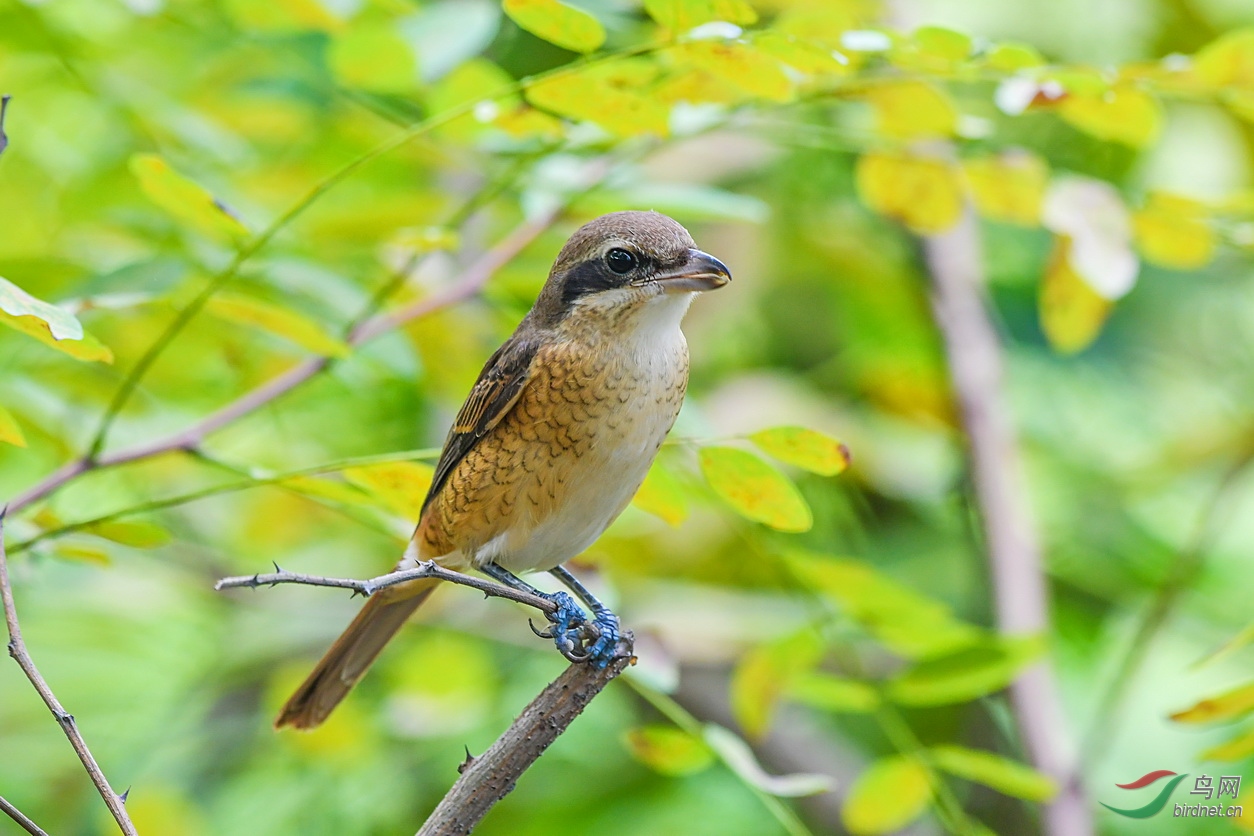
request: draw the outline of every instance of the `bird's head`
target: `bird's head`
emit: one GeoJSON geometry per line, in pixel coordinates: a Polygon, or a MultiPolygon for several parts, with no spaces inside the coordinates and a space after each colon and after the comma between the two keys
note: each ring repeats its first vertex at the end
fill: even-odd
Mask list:
{"type": "Polygon", "coordinates": [[[684,227],[665,215],[654,212],[626,211],[604,215],[579,228],[560,251],[536,305],[536,312],[553,325],[575,314],[624,313],[656,307],[685,309],[694,293],[720,288],[732,279],[728,268],[716,258],[696,248],[693,239],[684,227]]]}

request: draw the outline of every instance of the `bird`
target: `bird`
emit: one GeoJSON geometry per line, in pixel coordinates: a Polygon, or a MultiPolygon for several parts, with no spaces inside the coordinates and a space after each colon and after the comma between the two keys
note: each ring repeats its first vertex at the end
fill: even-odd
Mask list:
{"type": "MultiPolygon", "coordinates": [[[[698,248],[687,230],[673,219],[654,211],[622,211],[600,216],[577,229],[561,249],[534,304],[514,332],[488,360],[449,430],[415,529],[396,570],[412,569],[429,560],[452,570],[475,569],[504,584],[546,597],[557,605],[544,635],[569,659],[604,667],[612,658],[620,634],[619,619],[561,565],[589,547],[621,513],[637,491],[679,413],[688,383],[689,353],[680,323],[696,294],[726,286],[732,274],[722,262],[698,248]],[[592,610],[591,620],[566,592],[542,593],[516,575],[533,571],[550,572],[592,610]]],[[[377,590],[280,710],[274,727],[314,728],[321,724],[440,581],[426,577],[377,590]]]]}

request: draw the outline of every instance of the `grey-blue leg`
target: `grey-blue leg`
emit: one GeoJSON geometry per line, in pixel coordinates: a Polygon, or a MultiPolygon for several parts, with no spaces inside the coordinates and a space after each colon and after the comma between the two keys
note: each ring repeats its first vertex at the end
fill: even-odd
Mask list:
{"type": "Polygon", "coordinates": [[[494,563],[489,563],[479,568],[482,572],[503,584],[517,590],[530,593],[553,602],[557,608],[553,613],[545,613],[551,626],[543,631],[532,628],[535,633],[544,638],[552,638],[561,655],[573,662],[583,662],[593,658],[585,648],[586,628],[590,623],[585,613],[566,592],[546,593],[525,582],[507,570],[494,563]]]}
{"type": "Polygon", "coordinates": [[[592,611],[594,618],[590,625],[597,635],[583,648],[591,662],[599,669],[604,669],[614,657],[614,651],[621,635],[621,628],[619,619],[610,609],[603,604],[574,576],[561,565],[550,570],[550,573],[574,593],[592,611]]]}

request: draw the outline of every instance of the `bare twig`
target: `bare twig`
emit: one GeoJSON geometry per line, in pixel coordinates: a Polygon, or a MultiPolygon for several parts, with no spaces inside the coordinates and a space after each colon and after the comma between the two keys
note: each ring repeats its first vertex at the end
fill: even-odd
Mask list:
{"type": "Polygon", "coordinates": [[[3,540],[3,526],[7,509],[0,510],[0,600],[2,604],[9,636],[8,650],[58,722],[121,830],[127,836],[136,836],[136,831],[127,813],[123,797],[114,792],[79,731],[74,716],[65,710],[37,669],[27,650],[22,637],[8,572],[3,540]]]}
{"type": "Polygon", "coordinates": [[[508,599],[533,607],[546,613],[556,612],[557,606],[550,600],[485,579],[450,570],[428,561],[413,569],[401,570],[367,580],[333,578],[288,572],[277,568],[274,573],[223,578],[215,584],[215,590],[238,588],[253,588],[283,584],[296,584],[350,589],[359,594],[369,596],[382,589],[409,581],[426,578],[433,578],[477,589],[486,595],[508,599]]]}
{"type": "Polygon", "coordinates": [[[48,836],[48,834],[14,806],[2,797],[0,797],[0,811],[7,815],[27,832],[33,836],[48,836]]]}
{"type": "Polygon", "coordinates": [[[461,775],[438,805],[418,832],[417,836],[461,836],[469,833],[496,803],[513,790],[518,779],[601,691],[633,661],[633,635],[626,631],[616,646],[613,660],[604,670],[589,664],[572,664],[535,699],[483,755],[470,758],[461,768],[461,775]]]}
{"type": "MultiPolygon", "coordinates": [[[[1037,536],[1032,523],[1019,463],[1016,436],[1001,390],[1003,368],[1001,347],[982,300],[983,271],[977,223],[969,207],[958,225],[946,233],[925,238],[922,244],[932,283],[932,308],[944,345],[952,381],[967,436],[971,475],[989,557],[999,629],[1011,634],[1044,633],[1049,627],[1048,595],[1037,536]]],[[[1045,831],[1058,836],[1084,836],[1093,832],[1093,825],[1072,755],[1063,752],[1064,723],[1057,685],[1048,661],[1026,670],[1011,687],[1012,698],[1028,753],[1037,768],[1059,781],[1059,794],[1045,808],[1045,831]]]]}

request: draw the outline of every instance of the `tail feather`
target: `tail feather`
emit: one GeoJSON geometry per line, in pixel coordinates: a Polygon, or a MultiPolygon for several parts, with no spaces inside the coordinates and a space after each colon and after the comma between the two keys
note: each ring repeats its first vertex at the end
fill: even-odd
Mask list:
{"type": "Polygon", "coordinates": [[[376,658],[387,643],[417,608],[430,594],[439,581],[434,579],[424,579],[384,590],[371,597],[354,620],[329,649],[306,679],[283,706],[274,724],[275,729],[290,726],[300,729],[310,729],[319,726],[347,694],[376,658]]]}

